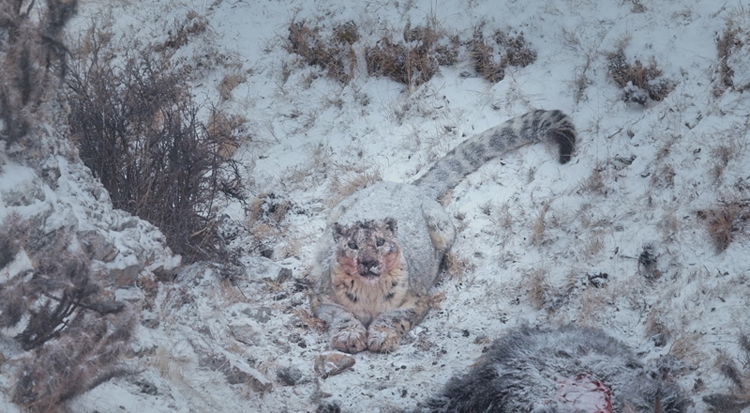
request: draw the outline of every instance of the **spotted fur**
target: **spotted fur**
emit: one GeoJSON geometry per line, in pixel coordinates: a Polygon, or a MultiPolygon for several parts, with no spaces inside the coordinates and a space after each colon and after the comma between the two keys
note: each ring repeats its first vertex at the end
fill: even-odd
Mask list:
{"type": "Polygon", "coordinates": [[[557,413],[600,412],[665,413],[685,413],[691,401],[677,383],[670,381],[664,371],[643,365],[637,356],[625,345],[597,329],[573,326],[565,326],[558,329],[546,330],[524,327],[511,331],[494,342],[466,373],[452,378],[438,395],[411,413],[486,412],[507,413],[524,412],[557,413]]]}
{"type": "Polygon", "coordinates": [[[378,352],[389,352],[396,349],[402,336],[423,319],[429,308],[429,291],[438,273],[442,259],[455,240],[455,229],[451,218],[436,200],[484,163],[497,156],[526,144],[545,141],[556,143],[560,149],[560,161],[565,164],[571,158],[576,138],[575,128],[569,118],[560,111],[534,111],[510,120],[462,143],[440,160],[412,185],[387,182],[381,182],[356,192],[344,200],[332,210],[326,233],[321,237],[314,275],[317,279],[316,292],[311,302],[315,314],[327,323],[330,333],[330,345],[336,349],[354,353],[367,349],[378,352]]]}
{"type": "Polygon", "coordinates": [[[475,171],[486,162],[521,146],[533,143],[547,142],[557,145],[559,149],[559,162],[565,164],[571,160],[577,136],[574,125],[568,116],[558,110],[547,111],[537,110],[511,119],[476,136],[460,144],[439,161],[421,177],[415,181],[414,185],[422,187],[437,200],[455,186],[467,175],[475,171]]]}

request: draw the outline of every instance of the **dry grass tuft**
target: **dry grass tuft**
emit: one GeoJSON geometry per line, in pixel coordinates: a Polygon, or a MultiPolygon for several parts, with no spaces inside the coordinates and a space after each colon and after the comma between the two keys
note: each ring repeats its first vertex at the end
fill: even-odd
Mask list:
{"type": "Polygon", "coordinates": [[[529,297],[531,304],[538,310],[545,308],[549,304],[549,300],[551,287],[548,282],[546,270],[539,269],[527,275],[526,279],[529,297]]]}
{"type": "Polygon", "coordinates": [[[6,148],[19,141],[35,129],[45,116],[45,102],[54,101],[61,79],[65,78],[67,70],[68,48],[63,42],[64,30],[67,23],[77,13],[77,1],[59,0],[50,0],[42,2],[26,1],[0,1],[0,71],[2,78],[0,85],[0,139],[5,141],[6,148]]]}
{"type": "Polygon", "coordinates": [[[646,335],[653,341],[655,346],[662,347],[666,345],[671,335],[671,331],[665,324],[662,319],[662,316],[659,310],[652,310],[649,314],[646,326],[646,335]]]}
{"type": "Polygon", "coordinates": [[[278,225],[283,221],[293,205],[291,201],[281,198],[273,193],[261,193],[250,201],[250,218],[252,222],[261,221],[278,225]]]}
{"type": "Polygon", "coordinates": [[[243,116],[220,111],[211,111],[206,127],[208,134],[216,137],[217,153],[225,161],[230,160],[234,155],[240,144],[238,137],[238,132],[243,130],[243,126],[247,120],[243,116]]]}
{"type": "Polygon", "coordinates": [[[332,33],[325,39],[321,33],[322,28],[317,26],[311,26],[304,20],[299,22],[291,21],[289,28],[288,42],[286,46],[287,51],[300,55],[308,65],[318,66],[326,71],[329,78],[334,79],[344,84],[348,83],[353,77],[357,59],[352,44],[359,40],[358,27],[352,22],[348,22],[334,28],[332,33]]]}
{"type": "MultiPolygon", "coordinates": [[[[457,64],[463,46],[458,36],[450,36],[432,20],[429,24],[412,27],[408,22],[399,39],[393,34],[384,35],[374,44],[362,48],[364,61],[369,75],[387,77],[406,86],[412,90],[429,81],[438,72],[439,67],[457,64]]],[[[352,44],[363,42],[355,24],[351,22],[336,27],[327,34],[323,28],[302,21],[290,23],[287,50],[302,57],[306,63],[327,70],[328,76],[346,85],[353,77],[358,57],[352,44]]],[[[482,77],[494,83],[503,80],[507,66],[525,67],[536,60],[537,54],[520,32],[516,34],[506,31],[496,30],[489,40],[484,39],[483,24],[476,28],[472,39],[465,43],[476,70],[482,77]]]]}
{"type": "Polygon", "coordinates": [[[741,334],[739,339],[740,349],[743,353],[744,360],[741,360],[741,366],[738,366],[736,362],[732,358],[725,354],[720,354],[716,362],[716,366],[724,377],[730,381],[732,389],[731,393],[718,394],[713,394],[703,397],[703,401],[711,406],[709,412],[724,413],[740,413],[750,405],[750,339],[746,334],[741,334]]]}
{"type": "Polygon", "coordinates": [[[285,256],[295,253],[299,247],[299,242],[288,235],[289,223],[286,219],[288,214],[294,209],[295,205],[292,201],[274,193],[261,193],[250,201],[248,207],[249,216],[247,226],[252,236],[251,240],[246,246],[250,252],[257,253],[266,258],[270,258],[279,253],[285,256]]]}
{"type": "Polygon", "coordinates": [[[433,25],[412,27],[408,23],[403,33],[403,42],[396,42],[389,36],[382,37],[375,46],[366,48],[365,55],[369,75],[385,76],[393,80],[406,85],[413,89],[430,80],[437,72],[440,65],[451,65],[457,62],[459,42],[457,38],[447,39],[446,33],[433,25]]]}
{"type": "Polygon", "coordinates": [[[357,175],[352,178],[343,178],[339,175],[334,175],[331,182],[331,191],[333,195],[328,202],[328,206],[334,206],[350,195],[359,190],[367,187],[374,183],[381,181],[382,177],[379,171],[369,171],[357,175]]]}
{"type": "Polygon", "coordinates": [[[472,40],[469,42],[470,54],[474,62],[475,69],[482,77],[491,82],[495,83],[504,79],[505,71],[508,66],[526,67],[535,61],[537,57],[536,51],[532,49],[521,32],[515,36],[499,30],[495,32],[492,41],[486,41],[483,32],[483,24],[475,28],[472,40]]]}
{"type": "Polygon", "coordinates": [[[296,308],[291,312],[301,321],[302,325],[312,330],[316,331],[320,333],[325,333],[327,329],[325,322],[321,319],[316,317],[305,308],[296,308]]]}
{"type": "Polygon", "coordinates": [[[732,201],[720,201],[717,206],[710,209],[697,211],[698,216],[704,223],[718,252],[721,252],[727,249],[737,233],[743,233],[750,227],[748,223],[750,220],[750,201],[746,200],[734,200],[732,201]]]}
{"type": "Polygon", "coordinates": [[[580,297],[577,319],[582,325],[596,327],[601,326],[601,318],[608,306],[607,299],[609,293],[606,289],[596,288],[589,288],[584,290],[580,297]]]}
{"type": "Polygon", "coordinates": [[[663,165],[657,169],[654,173],[651,178],[651,186],[655,188],[674,188],[674,177],[676,176],[676,172],[672,165],[663,165]]]}
{"type": "Polygon", "coordinates": [[[718,97],[726,90],[729,89],[740,92],[750,90],[750,82],[744,83],[740,80],[735,78],[735,68],[739,68],[741,71],[748,52],[746,48],[750,46],[750,31],[747,26],[747,17],[745,9],[739,9],[741,10],[728,20],[725,29],[716,39],[717,57],[719,61],[717,70],[718,74],[718,80],[714,90],[714,95],[718,97]]]}
{"type": "Polygon", "coordinates": [[[468,259],[459,257],[458,255],[449,251],[444,256],[441,265],[443,270],[448,274],[450,278],[455,280],[460,283],[466,271],[473,269],[468,259]]]}
{"type": "Polygon", "coordinates": [[[532,228],[531,241],[532,245],[542,245],[544,242],[546,226],[545,219],[546,215],[549,210],[550,206],[550,202],[545,202],[542,206],[537,219],[534,223],[532,228]]]}
{"type": "Polygon", "coordinates": [[[605,245],[602,239],[602,235],[601,231],[595,231],[589,235],[591,235],[589,239],[585,242],[583,252],[584,256],[591,259],[601,252],[605,245]]]}
{"type": "Polygon", "coordinates": [[[622,48],[620,48],[614,52],[607,53],[606,57],[608,62],[608,74],[617,85],[623,89],[623,100],[627,102],[632,102],[644,105],[650,100],[655,101],[661,101],[668,96],[670,92],[674,89],[674,82],[662,77],[662,72],[657,66],[654,60],[646,67],[637,59],[634,64],[629,64],[622,48]]]}
{"type": "Polygon", "coordinates": [[[164,43],[160,44],[154,46],[154,50],[161,53],[177,50],[189,43],[192,37],[198,36],[206,32],[208,28],[208,19],[191,10],[187,14],[186,19],[176,22],[172,28],[168,30],[168,36],[164,43]]]}
{"type": "Polygon", "coordinates": [[[218,88],[220,95],[222,101],[227,101],[232,99],[232,91],[239,85],[246,81],[246,76],[243,74],[238,74],[227,74],[218,85],[218,88]]]}
{"type": "Polygon", "coordinates": [[[579,192],[603,195],[607,195],[609,190],[605,184],[605,172],[607,167],[605,163],[599,163],[592,171],[590,175],[581,185],[579,192]]]}
{"type": "Polygon", "coordinates": [[[719,60],[719,78],[721,86],[725,89],[734,87],[734,82],[733,78],[734,74],[734,70],[730,67],[728,62],[729,58],[735,49],[742,46],[742,43],[738,36],[740,32],[738,28],[734,27],[727,27],[721,35],[716,39],[717,47],[717,53],[719,60]]]}
{"type": "Polygon", "coordinates": [[[711,158],[713,162],[713,166],[710,171],[711,176],[718,181],[722,176],[726,168],[731,160],[736,157],[739,149],[735,144],[726,144],[720,146],[713,151],[713,155],[711,158]]]}
{"type": "Polygon", "coordinates": [[[675,357],[688,363],[697,363],[702,356],[696,344],[700,336],[696,333],[684,333],[677,337],[670,346],[669,353],[670,355],[675,357]]]}

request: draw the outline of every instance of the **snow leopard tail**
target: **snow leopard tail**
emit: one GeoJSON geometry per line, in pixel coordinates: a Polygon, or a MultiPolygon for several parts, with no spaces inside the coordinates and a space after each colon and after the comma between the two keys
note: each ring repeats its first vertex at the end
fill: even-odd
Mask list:
{"type": "Polygon", "coordinates": [[[559,163],[567,163],[572,157],[577,135],[573,124],[569,117],[559,110],[536,110],[520,116],[510,119],[463,142],[443,157],[422,176],[415,181],[414,185],[423,188],[436,199],[440,197],[460,183],[465,176],[475,171],[486,162],[517,148],[531,143],[552,142],[559,147],[559,163]]]}

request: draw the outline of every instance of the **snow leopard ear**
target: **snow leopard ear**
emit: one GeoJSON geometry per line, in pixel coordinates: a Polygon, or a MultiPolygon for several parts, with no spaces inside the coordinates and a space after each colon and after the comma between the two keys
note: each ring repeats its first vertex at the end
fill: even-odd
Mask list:
{"type": "Polygon", "coordinates": [[[385,228],[389,230],[395,236],[397,233],[397,227],[398,227],[396,218],[389,217],[384,220],[385,228]]]}
{"type": "Polygon", "coordinates": [[[341,238],[345,236],[346,229],[347,228],[337,222],[332,223],[332,233],[334,241],[337,243],[339,242],[341,238]]]}

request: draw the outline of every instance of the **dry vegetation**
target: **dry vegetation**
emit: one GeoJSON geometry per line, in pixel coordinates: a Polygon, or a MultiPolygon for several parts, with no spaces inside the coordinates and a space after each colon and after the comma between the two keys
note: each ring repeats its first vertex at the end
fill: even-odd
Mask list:
{"type": "Polygon", "coordinates": [[[607,66],[608,74],[613,81],[623,90],[623,101],[645,105],[649,100],[656,101],[661,101],[668,96],[670,92],[674,89],[674,84],[672,81],[662,77],[662,71],[657,66],[656,62],[652,61],[648,66],[644,66],[638,59],[633,64],[629,63],[622,48],[620,48],[614,52],[607,53],[606,57],[608,62],[607,66]]]}
{"type": "Polygon", "coordinates": [[[27,254],[33,264],[33,268],[14,274],[0,284],[0,328],[16,328],[22,331],[13,337],[27,353],[15,362],[13,370],[17,380],[12,395],[13,400],[31,412],[54,412],[66,401],[87,391],[113,377],[128,374],[132,371],[121,361],[131,339],[137,320],[134,310],[128,304],[110,299],[111,292],[99,286],[104,275],[92,270],[89,255],[70,247],[79,243],[68,229],[62,228],[50,234],[38,227],[39,222],[30,223],[15,214],[10,214],[0,227],[0,271],[19,255],[27,254]]]}
{"type": "MultiPolygon", "coordinates": [[[[25,352],[19,357],[7,361],[8,371],[16,377],[10,397],[28,412],[55,412],[64,409],[65,402],[116,376],[132,372],[122,360],[135,328],[137,317],[130,305],[112,299],[112,292],[104,287],[105,275],[90,265],[95,253],[84,248],[86,244],[72,228],[66,226],[51,230],[44,225],[47,214],[25,218],[11,211],[0,226],[0,268],[5,274],[0,285],[0,328],[19,331],[13,338],[25,352]],[[22,270],[11,270],[9,264],[24,256],[30,267],[22,270]]],[[[35,131],[50,115],[45,103],[60,105],[58,90],[68,71],[69,50],[62,42],[63,27],[76,12],[77,0],[49,0],[41,4],[12,0],[0,4],[0,64],[4,79],[0,87],[0,136],[8,147],[18,142],[24,149],[24,159],[30,159],[29,148],[42,146],[43,142],[35,131]]]]}
{"type": "Polygon", "coordinates": [[[248,206],[249,214],[247,226],[253,239],[245,247],[250,252],[271,259],[275,253],[275,246],[283,240],[285,247],[284,256],[294,255],[299,246],[294,239],[288,236],[289,223],[286,218],[296,205],[290,200],[271,192],[258,194],[250,201],[248,206]]]}
{"type": "Polygon", "coordinates": [[[716,38],[717,56],[719,60],[718,69],[718,83],[714,91],[714,95],[718,96],[728,89],[740,92],[750,89],[750,82],[746,83],[737,83],[735,77],[735,71],[731,64],[736,64],[738,59],[732,59],[743,47],[747,47],[750,37],[748,29],[730,18],[724,31],[716,38]]]}
{"type": "MultiPolygon", "coordinates": [[[[521,33],[513,35],[499,29],[491,36],[491,40],[486,40],[483,34],[484,24],[476,28],[472,39],[463,42],[456,36],[449,35],[447,30],[441,28],[433,22],[413,27],[407,23],[399,39],[390,34],[382,37],[374,44],[363,46],[363,57],[369,76],[383,76],[408,86],[411,90],[430,80],[438,71],[440,66],[449,66],[457,63],[462,50],[466,50],[468,56],[473,62],[478,75],[494,83],[503,80],[507,66],[524,67],[534,62],[537,55],[521,33]]],[[[308,65],[321,67],[329,77],[343,83],[348,83],[353,78],[358,58],[353,45],[361,41],[357,26],[350,22],[336,27],[327,35],[321,34],[326,31],[318,26],[312,26],[304,21],[298,22],[294,21],[290,24],[287,46],[287,50],[300,56],[308,65]]]]}
{"type": "Polygon", "coordinates": [[[508,66],[526,67],[536,60],[537,54],[524,38],[523,33],[513,36],[501,30],[497,30],[492,37],[491,41],[486,40],[483,33],[483,25],[479,25],[475,30],[472,38],[469,43],[470,54],[474,63],[475,70],[484,78],[493,83],[503,80],[505,76],[505,71],[508,66]]]}
{"type": "Polygon", "coordinates": [[[354,75],[357,58],[352,45],[359,40],[358,27],[352,22],[348,22],[334,28],[332,33],[325,39],[321,34],[322,29],[317,26],[313,26],[304,21],[291,21],[289,28],[288,42],[286,46],[287,51],[299,55],[308,65],[317,66],[325,70],[328,76],[333,79],[345,84],[349,82],[354,75]]]}
{"type": "Polygon", "coordinates": [[[365,172],[357,175],[351,178],[342,178],[340,174],[333,175],[331,186],[332,198],[328,201],[328,205],[332,207],[339,203],[339,202],[360,189],[363,189],[374,183],[381,181],[382,179],[380,172],[377,171],[373,172],[365,172]]]}
{"type": "Polygon", "coordinates": [[[731,201],[722,201],[712,208],[705,210],[697,211],[698,217],[703,221],[710,236],[718,252],[726,250],[737,234],[745,233],[750,227],[750,201],[746,200],[733,200],[731,201]]]}
{"type": "Polygon", "coordinates": [[[445,33],[434,25],[411,27],[408,24],[403,33],[403,42],[398,42],[387,36],[380,39],[375,46],[366,48],[365,56],[369,75],[385,76],[393,80],[407,85],[413,89],[430,80],[437,72],[440,65],[452,65],[457,61],[458,51],[458,39],[454,38],[448,41],[445,33]]]}
{"type": "Polygon", "coordinates": [[[214,206],[221,196],[242,199],[243,193],[238,164],[231,159],[241,137],[243,119],[208,104],[209,118],[204,120],[201,114],[207,108],[193,101],[183,68],[170,64],[170,58],[175,49],[186,44],[190,35],[204,31],[205,21],[189,16],[185,29],[173,32],[165,43],[148,44],[120,53],[115,44],[117,38],[105,28],[92,27],[80,47],[73,51],[74,58],[66,82],[66,96],[69,104],[68,129],[71,139],[80,147],[80,157],[109,192],[114,206],[132,213],[158,226],[166,236],[169,246],[190,261],[202,259],[221,259],[225,253],[218,230],[219,224],[214,206]]]}
{"type": "Polygon", "coordinates": [[[732,393],[714,394],[702,398],[704,402],[711,406],[709,412],[720,413],[739,413],[750,405],[750,338],[745,334],[741,334],[739,338],[739,345],[742,357],[739,367],[736,361],[726,356],[720,357],[717,363],[718,367],[721,372],[729,381],[732,387],[732,393]]]}
{"type": "Polygon", "coordinates": [[[735,48],[740,47],[742,44],[738,37],[740,32],[738,28],[734,27],[727,27],[723,33],[717,39],[717,53],[719,60],[719,78],[721,86],[723,86],[722,90],[726,88],[731,88],[735,85],[733,79],[734,71],[729,65],[728,60],[735,48]]]}
{"type": "Polygon", "coordinates": [[[0,137],[8,147],[27,135],[36,122],[44,102],[53,98],[61,77],[65,77],[67,50],[61,39],[64,27],[77,10],[77,0],[49,0],[40,5],[19,0],[7,0],[0,3],[0,70],[2,77],[0,84],[0,137]]]}

